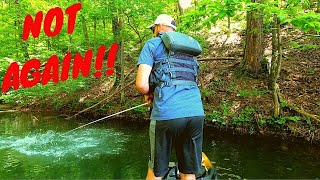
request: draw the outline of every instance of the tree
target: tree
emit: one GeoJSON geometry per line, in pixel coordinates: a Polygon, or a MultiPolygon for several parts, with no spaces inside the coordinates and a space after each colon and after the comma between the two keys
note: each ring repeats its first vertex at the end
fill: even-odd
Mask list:
{"type": "Polygon", "coordinates": [[[273,116],[277,118],[280,114],[280,89],[278,84],[277,83],[281,69],[282,55],[281,33],[280,22],[277,16],[275,14],[274,16],[274,20],[272,24],[272,58],[271,75],[270,73],[271,81],[271,86],[273,99],[274,105],[274,112],[273,116]]]}
{"type": "Polygon", "coordinates": [[[18,35],[20,44],[23,51],[23,56],[25,60],[25,61],[29,60],[29,57],[28,46],[27,42],[22,40],[22,32],[23,24],[21,20],[21,9],[20,2],[19,0],[15,0],[16,8],[16,14],[17,14],[16,18],[15,23],[17,27],[18,33],[19,31],[18,35]]]}
{"type": "MultiPolygon", "coordinates": [[[[287,2],[280,0],[273,1],[268,5],[266,7],[266,12],[273,12],[272,33],[272,53],[271,70],[270,79],[273,98],[274,104],[274,112],[273,117],[279,117],[281,108],[280,103],[282,101],[280,93],[280,88],[277,82],[278,80],[281,69],[282,59],[283,54],[282,49],[283,44],[281,36],[281,24],[290,23],[296,27],[304,31],[311,31],[313,30],[320,31],[320,22],[319,24],[320,17],[315,15],[314,12],[311,11],[307,13],[303,12],[305,11],[303,7],[308,7],[306,2],[297,2],[297,4],[290,4],[287,2]]],[[[293,105],[288,105],[293,109],[300,113],[309,117],[316,120],[317,118],[297,108],[293,105]]]]}
{"type": "MultiPolygon", "coordinates": [[[[84,37],[87,47],[87,48],[91,48],[90,41],[88,33],[88,31],[86,19],[84,13],[80,13],[80,17],[82,25],[83,33],[84,37]]],[[[83,0],[78,1],[82,3],[83,3],[83,0]]]]}
{"type": "MultiPolygon", "coordinates": [[[[252,9],[254,10],[249,10],[247,13],[247,21],[246,32],[245,41],[244,58],[240,66],[242,70],[244,70],[255,77],[256,77],[258,73],[261,69],[261,62],[263,55],[264,50],[263,43],[263,19],[262,15],[261,10],[257,9],[252,9]]],[[[259,3],[262,1],[260,0],[252,0],[253,3],[259,3]]]]}

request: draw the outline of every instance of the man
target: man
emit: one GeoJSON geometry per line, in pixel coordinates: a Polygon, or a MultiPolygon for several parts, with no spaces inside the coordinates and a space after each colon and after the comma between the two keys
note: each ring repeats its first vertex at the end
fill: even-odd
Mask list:
{"type": "MultiPolygon", "coordinates": [[[[196,84],[192,85],[184,84],[156,83],[154,87],[150,86],[149,80],[150,76],[155,77],[159,80],[159,68],[157,72],[157,65],[167,62],[162,60],[168,59],[169,51],[166,47],[163,41],[159,36],[167,32],[172,32],[176,30],[176,24],[174,19],[170,16],[162,13],[149,28],[153,30],[153,38],[147,41],[142,50],[138,62],[138,70],[136,80],[136,87],[139,92],[143,93],[147,102],[154,105],[151,113],[150,130],[149,128],[151,153],[147,179],[160,179],[164,177],[168,170],[168,166],[172,149],[175,149],[181,179],[194,179],[201,166],[201,159],[203,132],[203,121],[204,113],[199,89],[196,84]]],[[[182,76],[197,79],[193,77],[195,73],[182,72],[182,76]]],[[[161,71],[160,74],[165,75],[161,71]]]]}

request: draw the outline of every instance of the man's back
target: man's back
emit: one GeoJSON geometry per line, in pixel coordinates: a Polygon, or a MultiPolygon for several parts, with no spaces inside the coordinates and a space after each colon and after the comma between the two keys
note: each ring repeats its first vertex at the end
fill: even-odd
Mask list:
{"type": "MultiPolygon", "coordinates": [[[[154,93],[153,108],[151,116],[151,120],[165,120],[185,117],[196,116],[204,116],[204,115],[199,88],[195,86],[185,85],[172,85],[170,86],[156,87],[154,93]]],[[[156,63],[161,63],[160,61],[164,59],[168,59],[168,51],[160,37],[156,37],[147,41],[142,50],[137,64],[147,64],[153,67],[156,63]]]]}

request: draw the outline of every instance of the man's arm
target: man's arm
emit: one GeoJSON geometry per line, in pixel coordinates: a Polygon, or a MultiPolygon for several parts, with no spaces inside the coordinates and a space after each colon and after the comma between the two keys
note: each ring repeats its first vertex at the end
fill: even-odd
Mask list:
{"type": "Polygon", "coordinates": [[[136,89],[143,94],[145,94],[145,95],[149,93],[149,78],[152,68],[152,67],[146,64],[140,64],[138,70],[136,80],[136,89]]]}
{"type": "Polygon", "coordinates": [[[151,104],[153,100],[153,96],[152,92],[149,92],[149,78],[152,68],[152,67],[146,64],[140,64],[138,70],[136,80],[136,89],[140,92],[144,94],[145,100],[147,102],[150,104],[151,104]]]}

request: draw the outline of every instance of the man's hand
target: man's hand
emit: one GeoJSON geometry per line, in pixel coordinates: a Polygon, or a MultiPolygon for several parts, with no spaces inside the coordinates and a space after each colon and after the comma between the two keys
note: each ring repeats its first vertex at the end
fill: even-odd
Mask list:
{"type": "Polygon", "coordinates": [[[153,94],[154,93],[149,93],[145,95],[144,96],[145,100],[148,104],[152,104],[153,102],[153,97],[154,99],[153,94]]]}

